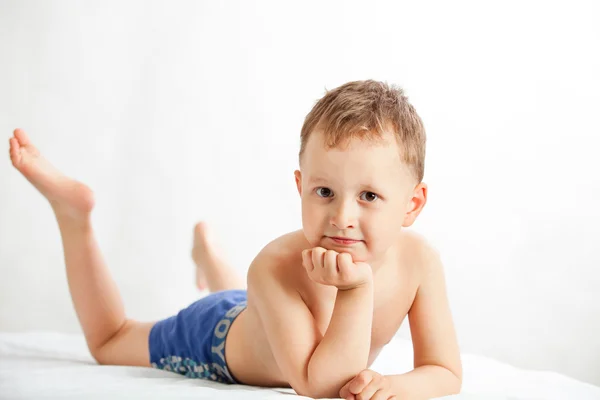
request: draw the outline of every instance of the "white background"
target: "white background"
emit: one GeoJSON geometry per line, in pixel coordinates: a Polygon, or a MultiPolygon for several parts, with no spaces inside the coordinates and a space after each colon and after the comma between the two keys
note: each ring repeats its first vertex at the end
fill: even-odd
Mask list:
{"type": "Polygon", "coordinates": [[[0,331],[48,330],[80,332],[67,289],[59,232],[48,204],[12,167],[7,155],[8,138],[16,127],[24,128],[46,157],[67,174],[92,186],[98,199],[94,219],[100,245],[124,298],[128,314],[139,319],[164,318],[198,298],[190,250],[194,222],[208,220],[227,259],[244,275],[253,257],[269,240],[300,227],[300,204],[293,180],[303,118],[325,91],[351,80],[372,78],[402,85],[424,121],[429,135],[425,179],[430,188],[428,205],[414,227],[439,249],[445,262],[449,295],[462,350],[494,357],[521,367],[555,370],[600,386],[600,211],[600,162],[597,156],[600,145],[600,8],[597,2],[410,2],[150,2],[0,1],[0,131],[6,147],[0,162],[0,331]]]}

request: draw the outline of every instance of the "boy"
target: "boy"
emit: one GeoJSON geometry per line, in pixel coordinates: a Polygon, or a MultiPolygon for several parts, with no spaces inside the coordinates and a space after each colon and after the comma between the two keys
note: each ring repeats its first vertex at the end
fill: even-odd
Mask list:
{"type": "Polygon", "coordinates": [[[301,200],[303,229],[283,235],[267,245],[253,261],[248,270],[247,287],[215,253],[203,223],[196,225],[193,257],[198,267],[198,286],[207,284],[212,293],[172,317],[157,322],[145,323],[126,318],[119,292],[105,265],[89,220],[94,203],[93,193],[87,186],[64,176],[43,159],[22,130],[16,129],[9,145],[12,164],[49,200],[60,228],[70,291],[90,352],[100,364],[151,366],[195,377],[267,387],[292,387],[298,394],[313,397],[337,397],[362,399],[433,398],[460,392],[462,376],[460,356],[447,299],[442,266],[438,255],[421,237],[400,228],[411,226],[427,201],[427,186],[422,183],[425,151],[425,132],[420,118],[400,88],[371,80],[348,83],[326,93],[308,114],[301,131],[300,168],[294,174],[301,200]],[[414,350],[414,371],[399,375],[382,376],[368,369],[382,348],[393,338],[407,314],[409,318],[414,350]]]}

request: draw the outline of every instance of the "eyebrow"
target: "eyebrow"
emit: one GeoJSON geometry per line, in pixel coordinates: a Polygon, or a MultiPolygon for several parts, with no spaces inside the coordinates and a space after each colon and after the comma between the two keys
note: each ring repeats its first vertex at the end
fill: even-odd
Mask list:
{"type": "Polygon", "coordinates": [[[328,182],[328,180],[324,178],[318,177],[311,177],[309,180],[309,182],[316,182],[314,183],[323,182],[328,182]]]}
{"type": "MultiPolygon", "coordinates": [[[[311,177],[309,180],[310,183],[328,183],[328,180],[324,178],[320,177],[311,177]]],[[[381,193],[382,192],[381,188],[379,188],[372,184],[361,184],[360,186],[370,189],[377,193],[381,193]]]]}

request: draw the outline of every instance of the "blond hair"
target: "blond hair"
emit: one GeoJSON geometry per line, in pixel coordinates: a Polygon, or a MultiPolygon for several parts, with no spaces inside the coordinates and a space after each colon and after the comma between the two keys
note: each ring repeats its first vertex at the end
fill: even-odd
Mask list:
{"type": "Polygon", "coordinates": [[[323,131],[326,145],[330,148],[336,147],[348,142],[351,138],[372,139],[381,138],[386,131],[390,130],[394,135],[398,143],[402,160],[411,170],[418,182],[422,181],[424,173],[424,167],[426,136],[424,126],[414,107],[410,104],[402,89],[398,86],[372,80],[349,82],[329,91],[318,101],[307,115],[301,130],[301,145],[299,155],[301,159],[310,135],[317,129],[323,131]]]}

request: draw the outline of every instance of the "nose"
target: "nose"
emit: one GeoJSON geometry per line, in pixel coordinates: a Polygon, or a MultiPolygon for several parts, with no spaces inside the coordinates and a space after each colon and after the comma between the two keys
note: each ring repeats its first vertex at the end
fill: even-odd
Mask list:
{"type": "Polygon", "coordinates": [[[356,226],[357,210],[357,206],[354,201],[350,200],[351,201],[340,201],[332,204],[332,208],[330,220],[330,223],[337,228],[341,230],[344,229],[353,228],[356,226]]]}

